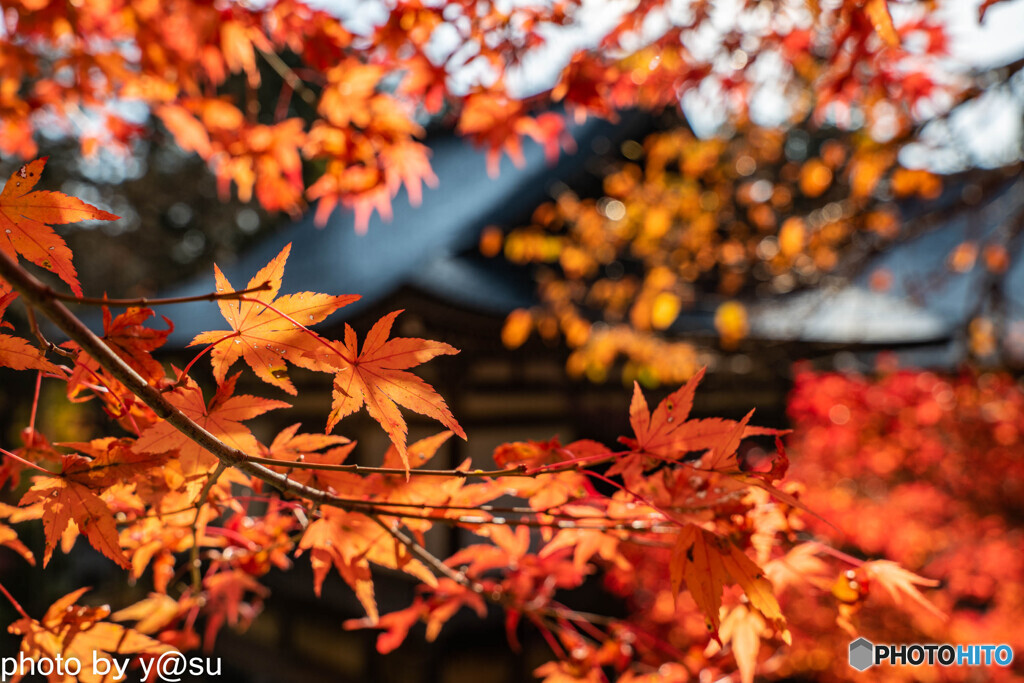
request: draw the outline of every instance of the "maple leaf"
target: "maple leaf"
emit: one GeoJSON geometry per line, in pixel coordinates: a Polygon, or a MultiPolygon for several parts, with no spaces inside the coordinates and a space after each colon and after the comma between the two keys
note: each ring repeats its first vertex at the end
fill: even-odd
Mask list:
{"type": "Polygon", "coordinates": [[[74,223],[86,220],[116,220],[120,217],[59,192],[45,191],[32,191],[39,179],[47,161],[45,157],[24,165],[14,172],[0,193],[0,249],[14,260],[20,254],[29,261],[58,275],[78,297],[83,295],[72,260],[72,251],[50,225],[74,223]]]}
{"type": "Polygon", "coordinates": [[[529,136],[544,147],[547,158],[557,157],[560,142],[564,137],[564,123],[559,115],[551,112],[535,119],[526,114],[524,104],[499,92],[474,92],[465,98],[457,127],[459,133],[471,137],[477,146],[487,146],[486,161],[488,175],[496,178],[500,165],[500,155],[503,150],[518,168],[525,163],[522,149],[521,136],[529,136]]]}
{"type": "MultiPolygon", "coordinates": [[[[341,464],[357,444],[345,437],[323,434],[297,433],[302,424],[296,423],[280,431],[266,450],[266,457],[286,463],[295,462],[330,464],[341,464]]],[[[312,481],[319,484],[329,483],[333,475],[339,472],[321,471],[310,469],[289,470],[289,478],[303,484],[308,484],[312,481]]],[[[321,486],[325,491],[327,486],[321,486]]]]}
{"type": "Polygon", "coordinates": [[[821,546],[813,542],[807,542],[797,546],[788,551],[786,555],[772,560],[765,565],[765,573],[777,592],[783,592],[787,587],[807,582],[820,589],[829,590],[830,581],[827,577],[829,572],[827,564],[816,555],[821,551],[821,546]]]}
{"type": "Polygon", "coordinates": [[[404,545],[399,544],[386,530],[365,515],[347,512],[333,508],[326,508],[322,517],[308,526],[299,544],[297,554],[309,548],[316,595],[320,595],[323,582],[332,564],[353,590],[366,611],[371,623],[377,623],[378,615],[369,563],[374,563],[384,567],[404,571],[430,586],[436,585],[437,579],[426,566],[412,556],[404,545]]]}
{"type": "Polygon", "coordinates": [[[908,597],[928,612],[939,619],[946,620],[946,615],[923,596],[916,586],[934,587],[939,585],[938,581],[926,579],[903,568],[898,563],[888,560],[876,560],[864,564],[861,568],[872,582],[884,587],[894,602],[898,605],[902,604],[903,598],[908,597]]]}
{"type": "MultiPolygon", "coordinates": [[[[406,479],[378,474],[360,478],[348,486],[349,490],[357,491],[373,502],[393,504],[408,504],[414,507],[437,505],[442,506],[467,502],[457,498],[467,482],[464,478],[454,477],[440,479],[434,476],[416,476],[416,469],[434,457],[438,450],[452,435],[452,431],[444,431],[415,442],[409,446],[406,458],[400,456],[395,445],[390,445],[383,459],[383,466],[393,468],[405,467],[410,474],[406,479]]],[[[432,526],[432,521],[425,519],[403,519],[404,526],[415,534],[426,533],[432,526]]],[[[464,471],[469,467],[470,463],[467,459],[457,469],[464,471]]],[[[334,487],[340,491],[344,482],[336,482],[334,487]]],[[[488,501],[497,495],[484,495],[488,501]]]]}
{"type": "MultiPolygon", "coordinates": [[[[81,672],[75,680],[81,683],[100,683],[108,677],[94,671],[91,665],[95,658],[109,661],[116,655],[158,655],[174,649],[133,629],[105,621],[111,612],[108,606],[90,607],[74,604],[89,588],[80,588],[54,602],[40,621],[25,616],[7,627],[10,633],[22,636],[20,649],[26,660],[36,661],[46,659],[52,662],[60,656],[66,661],[75,657],[82,663],[81,672]]],[[[25,674],[24,670],[17,671],[11,681],[20,681],[25,674]]],[[[50,681],[71,680],[57,674],[48,677],[50,681]]]]}
{"type": "Polygon", "coordinates": [[[5,546],[15,551],[34,567],[35,559],[34,555],[19,539],[16,531],[5,524],[0,524],[0,546],[5,546]]]}
{"type": "Polygon", "coordinates": [[[225,21],[221,26],[221,44],[224,60],[229,70],[233,72],[245,70],[250,88],[257,88],[260,84],[260,75],[257,67],[255,53],[256,48],[262,51],[273,49],[266,38],[260,30],[249,26],[244,26],[240,21],[225,21]]]}
{"type": "Polygon", "coordinates": [[[206,593],[207,603],[204,608],[207,616],[207,623],[204,635],[204,644],[207,650],[212,650],[216,634],[224,623],[245,629],[260,611],[263,598],[270,594],[268,589],[260,584],[254,577],[238,569],[210,575],[204,579],[203,584],[206,593]],[[255,596],[248,601],[242,601],[248,592],[255,596]]]}
{"type": "Polygon", "coordinates": [[[893,20],[888,7],[887,0],[868,0],[864,6],[864,11],[870,21],[881,39],[890,47],[899,47],[900,43],[900,38],[893,24],[893,20]]]}
{"type": "MultiPolygon", "coordinates": [[[[155,314],[150,308],[130,307],[124,312],[113,318],[108,308],[104,306],[103,311],[104,342],[150,384],[154,384],[165,377],[164,367],[150,354],[164,344],[168,336],[173,330],[173,324],[168,318],[162,317],[168,327],[165,331],[144,327],[144,322],[155,314]]],[[[78,353],[75,366],[68,380],[69,389],[73,387],[77,391],[95,381],[95,377],[103,371],[97,361],[86,354],[78,353]]],[[[80,347],[74,342],[65,342],[61,347],[76,350],[80,347]]],[[[109,382],[118,382],[113,377],[109,377],[109,382]]]]}
{"type": "MultiPolygon", "coordinates": [[[[285,360],[308,369],[324,369],[311,360],[319,345],[314,334],[303,329],[257,301],[268,304],[305,326],[319,323],[336,310],[361,298],[357,295],[334,296],[309,292],[286,295],[275,300],[280,289],[285,263],[292,247],[288,245],[249,281],[248,289],[269,282],[270,289],[249,295],[254,301],[218,300],[220,310],[232,329],[202,332],[189,345],[214,344],[210,358],[217,382],[223,383],[228,369],[242,356],[259,378],[294,395],[298,393],[286,373],[285,360]]],[[[219,268],[215,266],[217,292],[235,292],[219,268]]]]}
{"type": "MultiPolygon", "coordinates": [[[[233,395],[238,373],[219,385],[208,405],[204,402],[202,390],[189,378],[185,385],[166,395],[168,401],[195,422],[229,445],[253,456],[261,452],[259,443],[242,421],[254,418],[270,410],[291,407],[284,402],[247,395],[233,395]]],[[[179,431],[168,422],[161,421],[142,432],[135,444],[135,452],[157,454],[176,450],[183,474],[187,476],[208,471],[217,460],[214,456],[179,431]]]]}
{"type": "MultiPolygon", "coordinates": [[[[105,502],[89,487],[77,481],[62,477],[36,477],[32,486],[21,499],[19,506],[26,506],[41,502],[43,510],[43,520],[46,542],[43,565],[47,565],[58,542],[62,540],[68,526],[73,522],[78,531],[85,534],[91,545],[107,557],[127,569],[132,566],[119,545],[118,533],[113,513],[105,502]]],[[[64,471],[82,467],[82,456],[68,455],[64,458],[64,471]]],[[[72,538],[78,533],[71,530],[72,538]]]]}
{"type": "Polygon", "coordinates": [[[722,538],[691,523],[682,529],[673,550],[669,569],[672,591],[677,594],[683,582],[705,617],[706,623],[717,639],[720,622],[720,611],[723,588],[730,580],[740,585],[752,605],[769,621],[781,622],[783,617],[771,585],[759,567],[740,549],[722,538]]]}
{"type": "Polygon", "coordinates": [[[761,641],[761,635],[765,628],[765,622],[759,613],[744,605],[737,605],[731,609],[721,624],[720,636],[723,643],[730,643],[733,655],[736,661],[741,677],[741,683],[753,683],[761,641]]]}
{"type": "Polygon", "coordinates": [[[177,104],[165,104],[156,107],[154,111],[174,137],[178,146],[185,151],[195,151],[202,159],[208,159],[213,152],[209,134],[204,125],[186,108],[177,104]]]}
{"type": "Polygon", "coordinates": [[[466,435],[451,413],[442,397],[428,384],[405,369],[419,365],[439,355],[454,355],[459,351],[445,343],[415,338],[388,338],[392,325],[401,310],[386,315],[376,322],[364,340],[361,354],[358,350],[356,332],[346,323],[344,347],[345,352],[326,357],[326,361],[340,367],[334,380],[332,408],[326,430],[331,431],[342,418],[355,412],[365,405],[370,416],[381,424],[395,446],[405,468],[409,468],[406,445],[407,426],[397,404],[436,419],[464,439],[466,435]]]}
{"type": "MultiPolygon", "coordinates": [[[[7,367],[17,370],[34,369],[58,374],[59,369],[52,363],[46,359],[44,354],[40,349],[21,338],[9,335],[0,334],[0,366],[7,367]]],[[[9,292],[0,297],[0,328],[10,325],[1,321],[8,306],[17,296],[17,292],[9,292]]],[[[4,285],[0,284],[0,290],[4,285]]]]}
{"type": "MultiPolygon", "coordinates": [[[[620,569],[626,570],[630,569],[630,563],[619,553],[619,539],[605,532],[592,529],[561,529],[554,537],[539,553],[539,557],[548,557],[563,548],[573,548],[573,564],[577,571],[583,572],[591,558],[596,554],[604,560],[620,569]]],[[[573,508],[573,512],[582,515],[588,514],[602,516],[605,512],[593,507],[579,506],[573,508]]]]}
{"type": "Polygon", "coordinates": [[[151,634],[165,629],[174,621],[190,609],[195,603],[194,599],[184,598],[176,600],[164,593],[149,593],[148,597],[130,606],[113,613],[110,618],[116,621],[136,621],[135,630],[145,634],[151,634]]]}
{"type": "Polygon", "coordinates": [[[388,654],[401,645],[407,637],[409,631],[424,615],[426,611],[426,606],[420,599],[408,608],[383,615],[376,619],[372,620],[370,618],[350,619],[343,622],[343,628],[348,630],[372,627],[382,630],[376,641],[376,648],[379,654],[388,654]]]}
{"type": "Polygon", "coordinates": [[[143,477],[151,471],[161,472],[167,460],[166,455],[142,455],[133,450],[131,439],[107,437],[87,442],[60,442],[59,446],[72,449],[89,457],[65,458],[62,475],[66,478],[77,482],[94,489],[103,489],[129,481],[134,485],[141,486],[143,477]]]}
{"type": "Polygon", "coordinates": [[[697,386],[705,374],[703,367],[683,386],[660,402],[652,414],[638,383],[634,381],[634,392],[630,407],[630,423],[636,435],[635,439],[620,437],[619,441],[632,448],[632,454],[618,460],[609,473],[613,474],[633,470],[641,466],[636,463],[636,456],[652,456],[657,459],[678,461],[694,451],[711,451],[700,460],[700,468],[710,470],[740,470],[735,454],[742,439],[757,435],[776,435],[786,433],[778,430],[747,425],[753,410],[739,421],[716,418],[688,420],[697,386]]]}

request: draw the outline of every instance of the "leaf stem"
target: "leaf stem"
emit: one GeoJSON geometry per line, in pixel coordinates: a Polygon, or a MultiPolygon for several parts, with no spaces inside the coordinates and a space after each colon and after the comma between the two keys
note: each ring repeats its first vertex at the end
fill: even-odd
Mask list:
{"type": "Polygon", "coordinates": [[[182,371],[178,379],[171,387],[167,389],[169,391],[184,386],[188,379],[190,370],[201,357],[223,341],[240,336],[240,333],[236,331],[225,336],[206,346],[188,363],[182,371]]]}
{"type": "Polygon", "coordinates": [[[33,402],[30,415],[29,430],[30,438],[34,439],[37,411],[40,397],[42,376],[43,376],[43,371],[39,370],[37,374],[35,385],[33,402]]]}
{"type": "Polygon", "coordinates": [[[53,477],[58,477],[61,476],[36,464],[16,454],[6,450],[7,449],[0,448],[0,454],[10,458],[20,463],[45,475],[53,477]]]}
{"type": "Polygon", "coordinates": [[[337,356],[350,365],[355,365],[355,359],[351,359],[331,343],[322,337],[306,327],[306,326],[280,310],[270,303],[249,297],[245,296],[238,298],[239,301],[260,305],[293,324],[316,341],[329,349],[337,356]]]}
{"type": "Polygon", "coordinates": [[[1,582],[0,584],[0,591],[5,596],[15,609],[23,618],[31,620],[31,618],[16,599],[11,594],[1,582]]]}

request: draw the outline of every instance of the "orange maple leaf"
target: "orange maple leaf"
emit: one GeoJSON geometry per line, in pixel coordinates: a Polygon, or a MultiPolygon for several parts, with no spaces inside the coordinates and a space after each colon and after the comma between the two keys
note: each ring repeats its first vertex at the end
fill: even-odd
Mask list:
{"type": "MultiPolygon", "coordinates": [[[[58,368],[46,359],[42,351],[22,338],[4,334],[0,334],[0,366],[7,367],[17,370],[32,369],[55,373],[59,372],[58,368]]],[[[0,328],[10,325],[2,322],[3,315],[12,300],[17,297],[17,292],[10,292],[0,297],[0,328]]],[[[0,283],[0,288],[4,287],[0,283]]]]}
{"type": "MultiPolygon", "coordinates": [[[[232,329],[204,332],[197,335],[189,345],[212,344],[211,359],[214,375],[219,383],[223,383],[228,369],[242,356],[260,379],[293,395],[298,393],[286,373],[285,360],[308,369],[325,369],[312,360],[319,348],[316,335],[299,327],[296,323],[307,326],[319,323],[336,310],[361,298],[357,295],[337,296],[308,292],[285,295],[275,300],[280,289],[285,263],[292,247],[288,245],[249,281],[248,289],[269,282],[269,289],[248,295],[253,301],[219,300],[219,308],[232,329]],[[296,322],[292,322],[258,301],[270,305],[296,322]]],[[[235,292],[219,268],[215,266],[217,292],[235,292]]]]}
{"type": "Polygon", "coordinates": [[[405,467],[409,467],[406,449],[407,425],[396,404],[436,419],[464,439],[466,435],[451,413],[442,397],[428,384],[405,369],[419,365],[439,355],[454,355],[459,351],[445,343],[415,338],[388,338],[394,320],[403,311],[395,311],[378,320],[364,339],[362,353],[358,353],[356,332],[346,323],[344,347],[346,352],[324,356],[326,361],[340,367],[334,380],[333,403],[327,426],[328,433],[344,417],[359,410],[364,404],[370,416],[380,423],[391,439],[405,467]]]}
{"type": "MultiPolygon", "coordinates": [[[[9,626],[7,631],[23,637],[20,648],[26,659],[32,661],[62,657],[66,661],[75,657],[82,663],[81,672],[75,679],[81,683],[99,683],[109,677],[93,671],[91,664],[94,658],[109,660],[116,655],[157,655],[174,649],[135,630],[103,620],[111,614],[109,606],[89,607],[74,604],[89,588],[81,588],[55,601],[40,620],[23,617],[9,626]]],[[[20,669],[10,681],[19,682],[26,672],[20,669]]],[[[70,679],[57,675],[48,677],[52,681],[70,679]]]]}
{"type": "Polygon", "coordinates": [[[196,602],[194,598],[184,596],[177,600],[163,593],[151,592],[147,597],[135,603],[112,614],[110,618],[116,621],[136,621],[135,630],[145,634],[156,633],[166,628],[179,617],[190,609],[196,602]]]}
{"type": "Polygon", "coordinates": [[[407,548],[399,543],[381,526],[363,514],[346,512],[335,508],[325,508],[322,517],[308,526],[299,543],[299,552],[309,549],[314,578],[314,590],[319,596],[325,576],[333,565],[353,590],[366,611],[371,624],[376,624],[379,615],[374,595],[374,590],[369,562],[410,574],[429,586],[436,586],[437,580],[427,567],[412,556],[407,548]]]}
{"type": "Polygon", "coordinates": [[[893,20],[888,7],[887,0],[868,0],[864,6],[864,11],[870,21],[881,39],[890,47],[900,47],[900,42],[899,35],[893,24],[893,20]]]}
{"type": "MultiPolygon", "coordinates": [[[[265,456],[285,463],[296,462],[326,464],[341,464],[357,444],[343,436],[320,434],[298,433],[301,423],[296,423],[280,431],[266,450],[265,456]]],[[[324,490],[328,490],[334,479],[345,480],[346,473],[308,469],[288,469],[289,477],[300,484],[315,485],[324,490]]],[[[335,490],[343,490],[336,486],[335,490]]]]}
{"type": "Polygon", "coordinates": [[[24,165],[14,172],[0,194],[0,248],[14,260],[18,253],[31,262],[55,273],[79,296],[83,294],[72,260],[72,251],[50,225],[74,223],[86,220],[115,220],[119,217],[59,192],[43,191],[32,191],[39,179],[47,161],[45,157],[24,165]]]}
{"type": "Polygon", "coordinates": [[[721,469],[728,463],[734,466],[736,450],[741,440],[754,435],[771,435],[784,433],[770,428],[751,427],[747,423],[753,411],[739,421],[716,418],[692,420],[687,419],[692,408],[694,393],[705,372],[703,367],[682,387],[668,396],[651,412],[638,384],[634,382],[634,393],[630,407],[630,422],[637,439],[619,439],[633,449],[635,453],[651,455],[659,458],[678,459],[694,451],[713,450],[712,454],[703,465],[704,469],[721,469]]]}
{"type": "Polygon", "coordinates": [[[571,138],[564,133],[564,122],[560,115],[550,112],[535,119],[526,114],[524,104],[502,93],[481,91],[466,96],[457,126],[458,132],[471,138],[477,146],[487,146],[486,159],[488,174],[495,178],[499,172],[501,151],[505,152],[518,168],[525,163],[522,146],[521,136],[529,136],[544,147],[545,154],[550,161],[558,156],[560,143],[572,148],[571,138]]]}
{"type": "Polygon", "coordinates": [[[0,524],[0,546],[8,547],[16,552],[24,558],[31,565],[35,566],[35,557],[31,550],[24,545],[19,538],[17,532],[12,528],[5,524],[0,524]]]}
{"type": "Polygon", "coordinates": [[[741,683],[754,683],[762,634],[767,629],[764,620],[758,612],[742,604],[734,607],[730,610],[721,625],[720,636],[723,643],[729,643],[739,671],[741,683]]]}
{"type": "MultiPolygon", "coordinates": [[[[201,389],[189,378],[185,386],[166,394],[168,401],[197,423],[227,444],[249,454],[260,454],[260,445],[251,432],[242,422],[274,409],[290,407],[288,403],[249,395],[233,395],[238,373],[220,385],[208,405],[204,401],[201,389]]],[[[184,435],[169,423],[161,421],[142,432],[135,444],[135,452],[156,454],[177,450],[183,474],[187,476],[208,471],[216,461],[213,455],[184,435]]]]}
{"type": "Polygon", "coordinates": [[[781,622],[783,617],[771,585],[758,565],[740,549],[722,538],[691,523],[682,529],[673,550],[669,570],[672,592],[677,594],[683,582],[703,614],[709,629],[718,637],[722,591],[727,583],[734,582],[740,585],[752,605],[769,621],[781,622]]]}
{"type": "MultiPolygon", "coordinates": [[[[113,513],[105,502],[89,487],[67,477],[36,477],[33,484],[18,504],[24,506],[41,503],[43,511],[42,517],[46,543],[43,564],[47,565],[57,544],[61,541],[69,524],[73,522],[97,550],[126,569],[132,566],[120,547],[118,532],[113,513]]],[[[64,456],[64,471],[80,468],[84,459],[76,455],[64,456]]]]}
{"type": "MultiPolygon", "coordinates": [[[[155,313],[150,308],[131,307],[114,318],[107,307],[103,307],[104,342],[151,385],[164,378],[166,374],[161,363],[152,357],[151,353],[165,343],[168,336],[173,330],[173,323],[164,315],[163,320],[169,326],[165,331],[145,327],[144,322],[155,313]]],[[[97,361],[87,354],[78,352],[73,370],[68,380],[69,390],[76,394],[95,381],[95,377],[103,371],[97,361]]],[[[65,342],[62,347],[77,351],[81,348],[74,342],[65,342]]],[[[110,376],[108,384],[117,380],[110,376]]]]}

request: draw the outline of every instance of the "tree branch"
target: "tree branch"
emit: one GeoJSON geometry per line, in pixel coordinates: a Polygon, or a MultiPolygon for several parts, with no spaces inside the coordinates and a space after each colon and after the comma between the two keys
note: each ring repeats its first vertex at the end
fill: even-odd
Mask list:
{"type": "Polygon", "coordinates": [[[162,298],[149,298],[145,297],[112,299],[105,297],[79,297],[71,294],[61,293],[46,286],[49,296],[54,299],[80,305],[93,305],[122,307],[171,305],[186,303],[241,299],[249,294],[270,290],[272,284],[268,281],[257,286],[237,291],[180,297],[162,298]]]}

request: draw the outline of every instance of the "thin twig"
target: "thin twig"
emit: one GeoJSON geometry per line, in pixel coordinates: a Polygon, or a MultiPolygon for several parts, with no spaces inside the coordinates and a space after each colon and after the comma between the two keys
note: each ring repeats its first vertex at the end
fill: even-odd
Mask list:
{"type": "Polygon", "coordinates": [[[71,359],[75,357],[74,353],[68,350],[59,347],[46,339],[39,327],[32,306],[26,304],[25,307],[30,330],[44,349],[50,351],[57,353],[71,359]]]}
{"type": "Polygon", "coordinates": [[[105,297],[81,297],[56,291],[48,288],[50,296],[54,299],[78,305],[84,305],[124,307],[143,306],[143,307],[179,304],[197,302],[240,299],[248,294],[271,290],[271,283],[267,281],[257,286],[242,290],[222,293],[218,292],[194,296],[163,298],[150,298],[146,297],[113,299],[105,297]]]}
{"type": "Polygon", "coordinates": [[[599,456],[559,462],[530,469],[524,464],[497,470],[418,469],[406,470],[399,468],[368,466],[353,464],[339,464],[296,461],[284,461],[258,456],[249,456],[251,462],[283,468],[349,472],[364,474],[378,474],[403,477],[420,475],[425,476],[437,476],[467,479],[474,478],[517,477],[534,478],[541,475],[580,470],[586,465],[604,464],[630,451],[623,452],[599,454],[599,456]]]}
{"type": "Polygon", "coordinates": [[[292,68],[287,65],[275,52],[256,48],[258,52],[288,85],[293,90],[298,93],[307,104],[316,105],[317,99],[316,95],[295,72],[292,68]]]}
{"type": "Polygon", "coordinates": [[[217,467],[207,480],[194,505],[195,509],[195,515],[191,524],[193,542],[190,552],[190,570],[193,591],[198,594],[201,589],[201,584],[199,552],[198,524],[202,509],[213,486],[227,467],[222,461],[218,461],[217,467]]]}
{"type": "Polygon", "coordinates": [[[439,578],[447,578],[481,595],[485,593],[483,586],[467,577],[464,573],[456,571],[427,550],[412,537],[400,529],[388,524],[377,515],[372,513],[366,515],[381,527],[397,541],[407,548],[416,558],[422,562],[439,578]]]}

